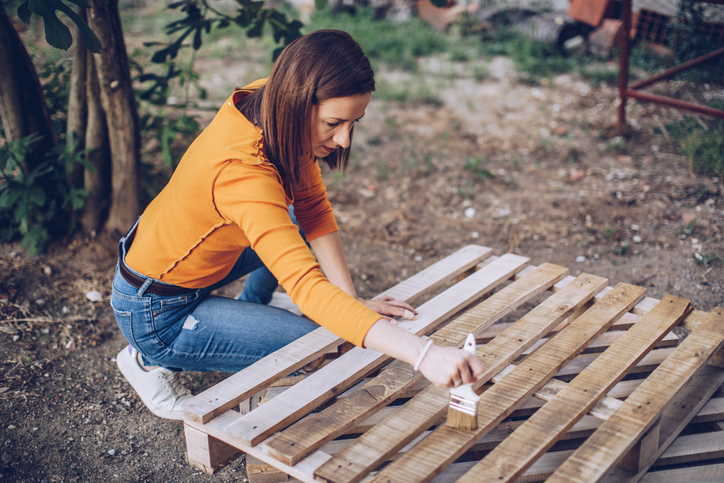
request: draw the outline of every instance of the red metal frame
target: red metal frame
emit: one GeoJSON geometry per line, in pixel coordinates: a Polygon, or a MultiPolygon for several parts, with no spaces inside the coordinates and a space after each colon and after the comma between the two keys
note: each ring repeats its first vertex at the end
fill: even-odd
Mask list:
{"type": "MultiPolygon", "coordinates": [[[[620,130],[626,125],[626,116],[625,112],[627,99],[631,98],[664,105],[724,119],[724,111],[692,103],[639,91],[641,89],[661,80],[671,77],[682,71],[724,54],[724,48],[719,49],[693,60],[664,71],[654,76],[630,85],[628,85],[631,21],[632,0],[623,0],[622,11],[622,26],[619,84],[619,93],[620,103],[618,109],[618,126],[620,130]]],[[[724,5],[724,0],[692,0],[703,3],[712,3],[724,5]]]]}

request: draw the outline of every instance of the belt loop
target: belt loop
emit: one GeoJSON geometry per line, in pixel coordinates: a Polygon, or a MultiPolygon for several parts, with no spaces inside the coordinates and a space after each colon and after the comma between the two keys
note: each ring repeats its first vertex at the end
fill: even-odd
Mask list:
{"type": "Polygon", "coordinates": [[[139,297],[144,295],[144,294],[148,288],[153,282],[153,278],[148,277],[143,284],[139,289],[137,293],[139,297]]]}

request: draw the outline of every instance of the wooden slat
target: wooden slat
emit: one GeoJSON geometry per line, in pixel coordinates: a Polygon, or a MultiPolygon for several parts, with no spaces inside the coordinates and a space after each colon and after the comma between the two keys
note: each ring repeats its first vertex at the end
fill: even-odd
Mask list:
{"type": "MultiPolygon", "coordinates": [[[[440,420],[445,414],[449,400],[449,393],[446,389],[431,386],[406,404],[392,416],[373,428],[314,473],[318,478],[330,481],[358,481],[362,476],[375,468],[422,432],[440,420]]],[[[486,366],[485,372],[480,377],[478,386],[488,381],[528,347],[585,303],[605,286],[606,279],[584,274],[549,297],[523,317],[513,326],[477,352],[477,356],[483,360],[486,366]]]]}
{"type": "Polygon", "coordinates": [[[521,475],[537,458],[548,450],[614,386],[646,353],[694,308],[688,300],[668,295],[652,309],[642,319],[626,332],[577,377],[556,393],[555,397],[532,416],[519,428],[460,479],[460,483],[471,483],[480,481],[484,478],[502,481],[510,481],[521,475]]]}
{"type": "MultiPolygon", "coordinates": [[[[328,399],[340,393],[366,375],[390,360],[389,356],[372,350],[356,347],[288,390],[226,427],[226,434],[229,441],[239,441],[245,444],[254,446],[275,432],[287,426],[309,412],[328,399]]],[[[484,268],[476,272],[419,307],[418,321],[400,321],[397,325],[419,335],[427,334],[449,319],[453,315],[509,278],[529,263],[529,259],[511,254],[506,254],[484,268]]]]}
{"type": "MultiPolygon", "coordinates": [[[[348,396],[341,399],[331,406],[300,421],[265,443],[264,451],[287,464],[294,464],[327,442],[343,433],[363,418],[368,416],[374,411],[390,403],[404,391],[415,384],[422,378],[421,374],[413,371],[407,364],[395,361],[377,377],[369,381],[348,396]]],[[[483,330],[557,282],[568,274],[567,268],[545,263],[526,276],[507,286],[432,335],[435,345],[460,347],[464,341],[467,334],[483,330]]]]}
{"type": "MultiPolygon", "coordinates": [[[[704,367],[709,356],[724,344],[724,309],[717,308],[679,346],[627,399],[619,410],[610,418],[580,447],[556,471],[549,480],[553,482],[568,481],[595,481],[604,476],[636,442],[661,415],[670,399],[665,396],[672,396],[678,393],[696,373],[704,367]]],[[[662,428],[667,428],[666,423],[662,422],[662,428]]],[[[666,443],[668,438],[661,438],[666,443]]],[[[666,450],[664,445],[660,451],[666,450]]]]}
{"type": "MultiPolygon", "coordinates": [[[[398,411],[369,431],[330,461],[315,471],[317,478],[336,482],[357,481],[442,418],[446,412],[450,393],[442,388],[431,386],[407,403],[398,411]]],[[[518,321],[515,327],[510,328],[478,352],[478,358],[488,354],[490,360],[486,361],[486,372],[480,376],[478,386],[490,379],[528,347],[584,304],[605,287],[607,280],[600,277],[583,274],[549,297],[518,321]]]]}
{"type": "Polygon", "coordinates": [[[663,453],[653,466],[667,466],[715,459],[724,458],[724,431],[714,431],[716,432],[688,435],[680,435],[663,453]]]}
{"type": "MultiPolygon", "coordinates": [[[[184,405],[184,417],[188,420],[205,423],[218,415],[235,406],[272,383],[286,376],[342,343],[340,338],[322,327],[304,336],[281,349],[269,355],[247,368],[202,392],[184,405]]],[[[492,253],[490,248],[472,245],[461,249],[379,295],[375,298],[390,295],[396,299],[411,302],[472,268],[492,253]]]]}
{"type": "Polygon", "coordinates": [[[724,464],[711,465],[651,472],[647,473],[640,481],[642,483],[721,483],[724,479],[724,464]]]}
{"type": "Polygon", "coordinates": [[[634,306],[644,295],[646,289],[626,284],[619,284],[597,303],[509,373],[500,381],[481,395],[477,417],[478,429],[470,431],[461,430],[442,425],[399,459],[380,471],[372,481],[381,482],[413,481],[418,482],[428,481],[468,450],[480,437],[488,432],[504,419],[515,408],[552,378],[562,366],[572,359],[596,338],[606,331],[611,324],[634,306]]]}

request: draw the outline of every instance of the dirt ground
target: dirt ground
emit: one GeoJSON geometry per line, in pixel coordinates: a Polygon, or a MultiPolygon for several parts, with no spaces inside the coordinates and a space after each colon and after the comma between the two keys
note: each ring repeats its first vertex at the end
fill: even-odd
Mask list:
{"type": "MultiPolygon", "coordinates": [[[[667,108],[631,102],[627,112],[632,127],[625,137],[605,136],[616,117],[616,90],[608,86],[593,87],[574,75],[562,75],[546,85],[532,87],[517,81],[510,60],[498,57],[488,64],[489,75],[480,81],[465,73],[465,64],[450,64],[461,73],[446,80],[438,93],[442,105],[397,105],[374,99],[355,133],[355,153],[346,175],[326,171],[326,182],[342,232],[349,263],[359,294],[370,297],[469,243],[490,246],[498,256],[510,251],[530,257],[532,265],[550,261],[570,268],[572,276],[585,271],[610,278],[610,283],[627,282],[647,287],[649,297],[661,298],[668,293],[690,298],[698,309],[708,311],[724,302],[724,268],[718,257],[724,258],[724,208],[721,180],[693,175],[664,126],[683,114],[667,108]]],[[[81,235],[58,241],[43,254],[30,260],[17,243],[1,246],[0,261],[0,480],[29,482],[104,481],[222,482],[246,480],[243,458],[213,476],[203,475],[186,463],[182,422],[158,419],[146,409],[116,369],[115,356],[126,344],[115,323],[109,303],[118,234],[101,233],[96,239],[81,235]],[[96,290],[103,300],[91,301],[87,295],[96,290]]],[[[699,86],[671,81],[657,91],[710,100],[724,97],[721,86],[699,86]]],[[[195,373],[183,376],[195,394],[224,375],[195,373]]],[[[387,79],[406,83],[405,75],[386,73],[387,79]]],[[[239,284],[224,292],[233,296],[239,284]]]]}

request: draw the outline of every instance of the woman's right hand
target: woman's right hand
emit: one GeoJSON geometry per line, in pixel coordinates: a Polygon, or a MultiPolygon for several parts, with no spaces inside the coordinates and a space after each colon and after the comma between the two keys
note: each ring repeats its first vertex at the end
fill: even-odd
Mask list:
{"type": "Polygon", "coordinates": [[[450,388],[465,384],[476,382],[478,377],[484,370],[484,366],[482,362],[473,355],[461,349],[432,345],[423,359],[419,367],[420,371],[432,384],[443,387],[450,388]]]}
{"type": "MultiPolygon", "coordinates": [[[[473,355],[461,349],[431,345],[421,362],[418,368],[425,377],[432,383],[439,386],[449,388],[455,385],[466,384],[475,381],[477,376],[483,373],[484,365],[473,355]]],[[[413,366],[423,352],[426,341],[408,331],[381,318],[369,329],[364,341],[364,347],[384,353],[408,363],[413,366]]]]}

